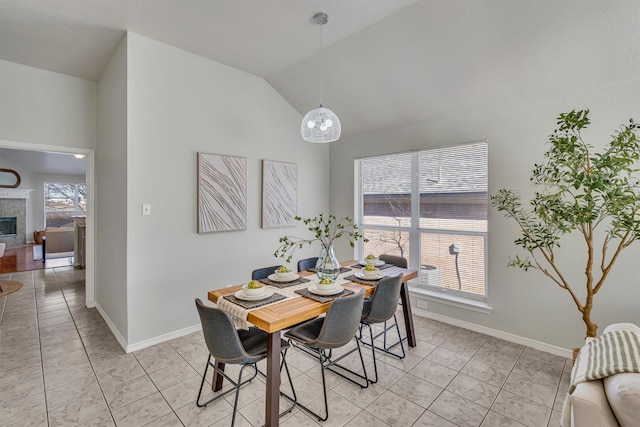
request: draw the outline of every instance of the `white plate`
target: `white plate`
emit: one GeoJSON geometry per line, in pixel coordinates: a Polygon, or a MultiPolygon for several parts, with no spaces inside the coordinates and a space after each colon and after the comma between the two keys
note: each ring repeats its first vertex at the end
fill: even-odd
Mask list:
{"type": "Polygon", "coordinates": [[[275,273],[268,276],[268,279],[277,282],[290,282],[295,280],[299,278],[299,275],[295,273],[290,273],[290,275],[284,278],[282,278],[278,277],[275,273]]]}
{"type": "Polygon", "coordinates": [[[342,286],[338,285],[336,285],[332,286],[330,290],[322,290],[317,287],[320,286],[327,286],[325,285],[319,285],[313,284],[307,288],[312,293],[318,295],[323,295],[325,296],[338,294],[344,290],[342,286]]]}
{"type": "MultiPolygon", "coordinates": [[[[373,263],[374,266],[380,266],[385,264],[385,262],[381,260],[378,260],[373,263]]],[[[359,264],[363,266],[366,266],[367,264],[367,262],[363,260],[364,261],[359,261],[359,264]]]]}
{"type": "Polygon", "coordinates": [[[274,291],[272,290],[266,290],[263,294],[255,296],[251,296],[245,295],[244,290],[240,290],[236,292],[235,291],[234,296],[239,299],[248,301],[252,301],[265,299],[273,295],[274,291]]]}
{"type": "Polygon", "coordinates": [[[378,275],[373,277],[366,276],[361,272],[357,272],[356,271],[355,276],[361,279],[368,280],[376,280],[380,279],[384,277],[384,274],[382,273],[378,273],[378,275]]]}

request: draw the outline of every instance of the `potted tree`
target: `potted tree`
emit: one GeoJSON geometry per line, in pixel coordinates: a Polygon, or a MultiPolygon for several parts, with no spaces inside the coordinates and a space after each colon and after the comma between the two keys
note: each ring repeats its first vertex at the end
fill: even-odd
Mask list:
{"type": "Polygon", "coordinates": [[[491,196],[491,205],[517,222],[522,234],[514,243],[528,253],[527,257],[516,256],[509,259],[508,265],[526,270],[537,269],[570,295],[580,313],[586,327],[586,337],[596,337],[597,327],[591,316],[595,296],[600,291],[621,253],[640,238],[640,179],[637,173],[640,154],[640,125],[631,120],[614,133],[611,140],[601,152],[594,152],[593,147],[582,140],[581,131],[589,125],[589,110],[573,111],[558,116],[558,127],[549,138],[550,149],[544,154],[544,163],[534,166],[530,182],[539,188],[527,206],[523,206],[520,195],[513,190],[503,189],[491,196]],[[575,232],[582,237],[586,254],[585,277],[581,285],[587,289],[583,301],[576,291],[580,284],[571,282],[563,272],[557,256],[562,238],[575,232]]]}

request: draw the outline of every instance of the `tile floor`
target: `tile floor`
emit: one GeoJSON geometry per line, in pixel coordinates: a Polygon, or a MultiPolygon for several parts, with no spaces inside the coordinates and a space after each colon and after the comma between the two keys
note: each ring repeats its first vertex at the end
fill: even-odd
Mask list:
{"type": "MultiPolygon", "coordinates": [[[[96,310],[84,308],[84,271],[64,267],[0,275],[0,279],[18,280],[25,284],[20,291],[0,299],[0,426],[216,426],[230,425],[232,396],[204,409],[196,408],[195,400],[207,353],[201,333],[196,333],[128,354],[123,351],[96,310]]],[[[568,386],[570,360],[436,321],[415,317],[418,342],[403,361],[379,355],[380,382],[364,390],[332,374],[328,375],[330,415],[324,426],[559,426],[561,405],[568,386]]],[[[320,372],[315,361],[294,349],[287,356],[300,400],[319,410],[322,403],[320,372]]],[[[237,426],[254,426],[263,423],[264,383],[258,378],[241,390],[237,426]]],[[[295,410],[280,421],[283,426],[316,426],[316,422],[299,409],[295,410]]]]}

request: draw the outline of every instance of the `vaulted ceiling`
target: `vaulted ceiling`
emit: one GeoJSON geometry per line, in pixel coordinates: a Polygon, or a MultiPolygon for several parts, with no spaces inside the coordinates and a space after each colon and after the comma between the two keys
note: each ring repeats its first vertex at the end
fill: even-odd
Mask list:
{"type": "Polygon", "coordinates": [[[506,98],[527,100],[530,95],[540,96],[540,85],[529,82],[544,79],[549,96],[579,92],[585,84],[604,86],[608,82],[635,78],[640,70],[640,0],[595,1],[573,0],[243,0],[0,0],[0,58],[7,60],[96,81],[126,31],[132,31],[262,77],[302,114],[319,104],[320,30],[311,17],[320,10],[329,14],[329,23],[323,27],[324,65],[324,104],[341,116],[344,136],[433,120],[453,114],[459,107],[448,100],[465,96],[470,110],[487,104],[498,105],[506,98]],[[618,67],[609,67],[614,58],[618,67]]]}

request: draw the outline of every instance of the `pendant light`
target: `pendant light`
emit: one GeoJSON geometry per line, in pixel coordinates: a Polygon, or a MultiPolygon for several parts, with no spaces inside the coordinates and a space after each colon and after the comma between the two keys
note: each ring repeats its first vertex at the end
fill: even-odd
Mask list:
{"type": "Polygon", "coordinates": [[[323,59],[322,48],[322,26],[328,22],[328,16],[324,13],[318,13],[313,17],[316,24],[320,25],[320,106],[310,111],[304,116],[301,126],[301,133],[304,140],[316,143],[325,143],[335,141],[340,138],[341,130],[341,124],[339,118],[334,112],[327,108],[323,107],[322,102],[323,59]]]}

